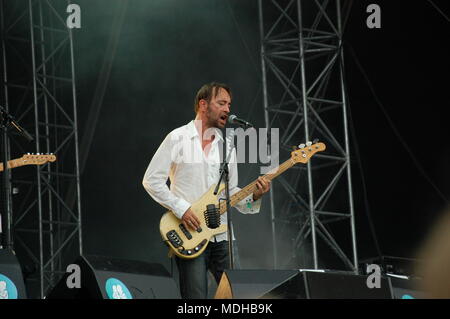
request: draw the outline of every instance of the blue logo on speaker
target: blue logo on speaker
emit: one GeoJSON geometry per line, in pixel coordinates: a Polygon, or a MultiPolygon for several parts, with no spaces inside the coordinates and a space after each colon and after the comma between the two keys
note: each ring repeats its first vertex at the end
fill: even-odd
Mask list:
{"type": "Polygon", "coordinates": [[[133,299],[130,292],[123,282],[115,278],[109,278],[106,282],[105,286],[107,294],[110,299],[133,299]]]}
{"type": "Polygon", "coordinates": [[[7,276],[0,274],[0,299],[16,299],[18,298],[18,294],[17,289],[15,285],[7,276]]]}
{"type": "Polygon", "coordinates": [[[406,294],[402,296],[402,299],[415,299],[413,296],[406,294]]]}

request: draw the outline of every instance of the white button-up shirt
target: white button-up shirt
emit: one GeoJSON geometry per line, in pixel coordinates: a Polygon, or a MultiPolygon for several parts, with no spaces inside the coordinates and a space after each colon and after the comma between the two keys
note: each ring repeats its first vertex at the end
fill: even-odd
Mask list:
{"type": "MultiPolygon", "coordinates": [[[[202,148],[202,141],[193,120],[187,124],[174,130],[168,134],[154,155],[146,171],[142,182],[145,189],[155,201],[171,211],[180,219],[190,206],[200,198],[212,185],[217,183],[220,175],[219,171],[221,162],[220,147],[224,141],[220,130],[216,128],[208,130],[205,134],[215,134],[215,139],[204,149],[209,151],[206,155],[202,148]],[[170,181],[170,190],[167,184],[168,177],[170,181]]],[[[231,195],[241,190],[237,187],[238,177],[236,154],[234,148],[229,163],[229,186],[231,195]]],[[[259,213],[261,200],[253,201],[253,193],[234,206],[242,213],[259,213]]],[[[227,232],[215,235],[215,241],[227,240],[227,232]]],[[[227,212],[221,215],[221,224],[227,224],[227,212]]]]}

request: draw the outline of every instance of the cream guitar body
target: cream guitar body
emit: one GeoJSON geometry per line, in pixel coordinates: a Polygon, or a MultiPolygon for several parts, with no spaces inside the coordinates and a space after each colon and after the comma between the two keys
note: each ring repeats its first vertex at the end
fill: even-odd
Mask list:
{"type": "MultiPolygon", "coordinates": [[[[216,185],[213,185],[204,195],[191,206],[191,209],[200,222],[200,227],[196,232],[188,228],[186,233],[183,223],[170,211],[166,212],[162,217],[160,223],[160,231],[163,238],[169,245],[173,253],[182,258],[193,258],[197,257],[205,250],[210,239],[215,235],[227,231],[227,225],[223,224],[214,229],[208,227],[206,221],[204,211],[205,213],[207,205],[214,204],[217,208],[219,205],[217,195],[213,195],[216,185]]],[[[224,185],[220,185],[218,195],[224,190],[224,185]]]]}
{"type": "MultiPolygon", "coordinates": [[[[213,185],[202,197],[192,204],[191,209],[200,222],[200,226],[198,230],[186,229],[181,220],[176,217],[173,212],[169,211],[162,216],[160,223],[160,233],[165,243],[169,246],[170,254],[174,254],[181,258],[189,259],[197,257],[203,253],[212,237],[217,234],[227,231],[227,225],[216,223],[220,219],[220,215],[226,211],[226,206],[225,201],[221,201],[220,206],[218,198],[214,193],[215,185],[213,185]]],[[[321,143],[313,144],[310,142],[302,144],[291,153],[291,158],[274,169],[264,176],[267,180],[272,180],[288,169],[298,163],[307,163],[310,158],[316,153],[325,150],[325,144],[321,143]]],[[[257,189],[256,180],[251,183],[230,197],[230,206],[232,207],[254,192],[257,189]]],[[[225,185],[220,185],[218,192],[219,195],[223,190],[225,185]]]]}

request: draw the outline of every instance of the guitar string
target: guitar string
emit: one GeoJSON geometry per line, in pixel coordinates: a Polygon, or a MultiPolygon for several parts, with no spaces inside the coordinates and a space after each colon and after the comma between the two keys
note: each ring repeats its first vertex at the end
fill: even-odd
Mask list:
{"type": "MultiPolygon", "coordinates": [[[[241,190],[237,193],[231,196],[230,202],[231,206],[233,206],[244,198],[246,197],[253,191],[257,181],[257,179],[256,179],[241,190]]],[[[294,165],[293,159],[289,159],[283,163],[278,167],[276,172],[274,173],[269,173],[264,175],[264,177],[266,177],[270,180],[271,180],[278,176],[288,169],[294,165]]],[[[226,210],[226,206],[220,206],[220,204],[219,203],[220,214],[224,213],[226,210]]]]}

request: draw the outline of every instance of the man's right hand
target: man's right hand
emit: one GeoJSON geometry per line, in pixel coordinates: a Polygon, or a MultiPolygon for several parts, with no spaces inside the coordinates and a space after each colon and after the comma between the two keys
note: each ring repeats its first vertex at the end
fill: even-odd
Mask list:
{"type": "Polygon", "coordinates": [[[193,230],[198,230],[196,229],[200,228],[200,222],[199,220],[192,210],[190,208],[183,214],[182,218],[182,222],[186,229],[190,228],[193,230]]]}

